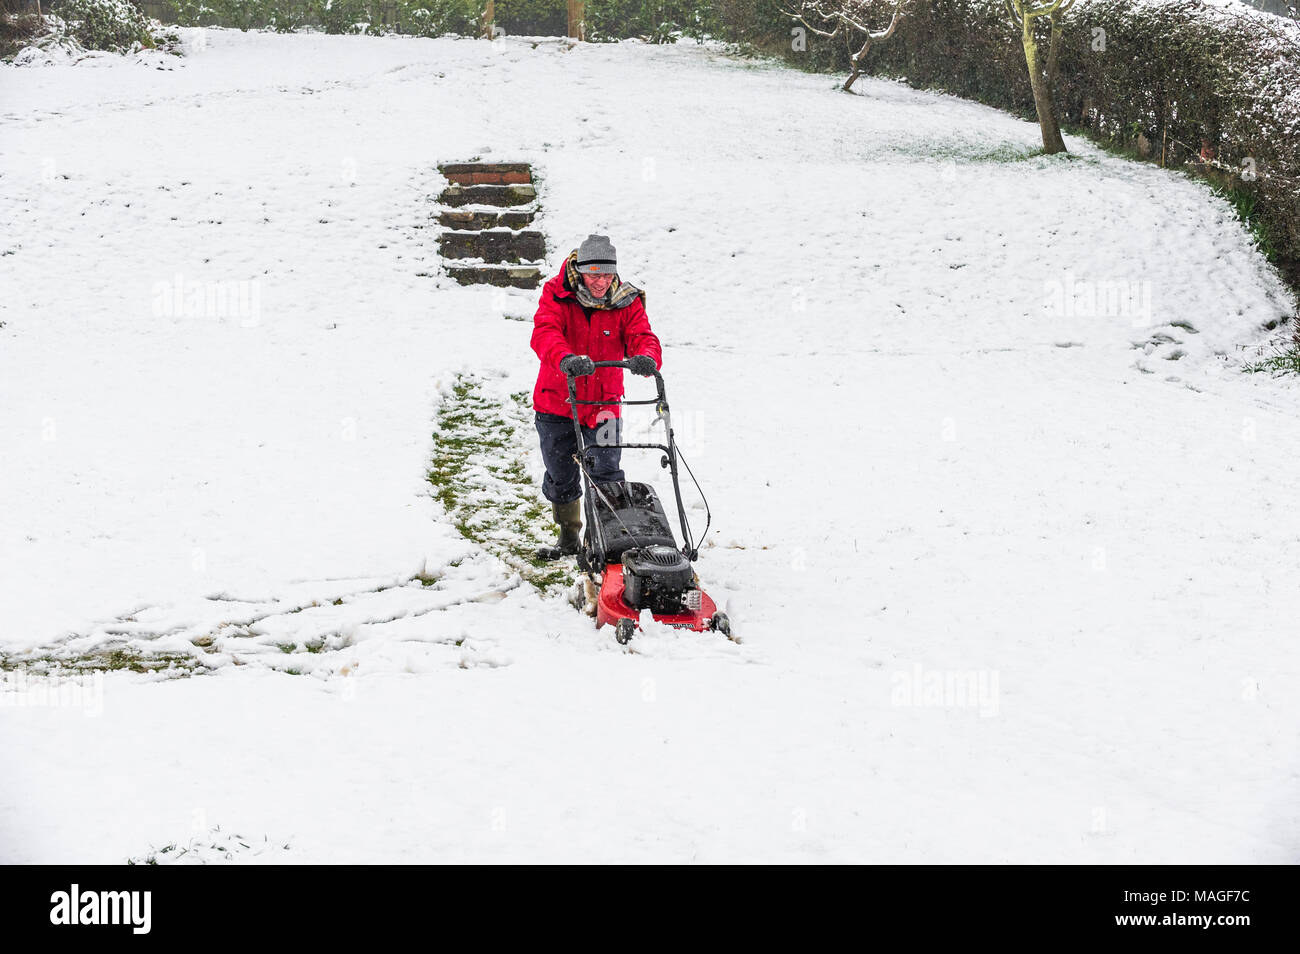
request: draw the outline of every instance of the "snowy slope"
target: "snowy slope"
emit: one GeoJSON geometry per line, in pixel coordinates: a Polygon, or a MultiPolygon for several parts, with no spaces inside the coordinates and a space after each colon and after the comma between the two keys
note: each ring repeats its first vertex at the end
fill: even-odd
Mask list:
{"type": "MultiPolygon", "coordinates": [[[[1239,374],[1240,361],[1293,306],[1225,205],[1196,183],[1071,142],[1072,157],[1032,158],[1037,128],[977,105],[876,81],[839,94],[832,79],[728,60],[701,48],[205,33],[203,47],[167,74],[130,64],[0,70],[0,500],[0,650],[75,654],[123,644],[203,657],[207,670],[184,680],[112,671],[73,705],[43,706],[31,687],[0,693],[0,860],[116,862],[226,831],[291,847],[245,860],[910,861],[1284,862],[1297,860],[1296,651],[1300,394],[1293,383],[1239,374]],[[716,514],[699,569],[712,595],[731,606],[743,643],[651,631],[632,654],[454,529],[426,481],[438,411],[466,372],[504,407],[534,380],[529,319],[537,294],[458,287],[441,275],[430,214],[440,163],[478,156],[534,163],[553,266],[590,230],[612,235],[625,273],[645,283],[682,443],[716,514]],[[224,317],[182,303],[218,287],[235,297],[224,317]]],[[[632,477],[655,477],[652,461],[628,460],[632,477]]]]}

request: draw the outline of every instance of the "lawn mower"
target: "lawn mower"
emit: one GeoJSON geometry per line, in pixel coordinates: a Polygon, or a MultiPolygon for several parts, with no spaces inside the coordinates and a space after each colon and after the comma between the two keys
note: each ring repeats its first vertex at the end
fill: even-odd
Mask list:
{"type": "MultiPolygon", "coordinates": [[[[587,578],[580,582],[589,613],[592,602],[597,626],[613,625],[618,643],[627,644],[637,630],[642,610],[649,609],[656,622],[699,632],[715,631],[731,638],[731,622],[702,589],[691,564],[698,558],[698,541],[692,538],[681,496],[678,467],[680,454],[676,445],[662,375],[655,370],[656,398],[646,400],[578,401],[575,376],[568,375],[569,400],[579,451],[574,455],[582,473],[585,530],[576,562],[587,578]],[[678,548],[661,500],[651,485],[635,481],[595,482],[591,479],[579,409],[584,404],[655,405],[655,424],[664,423],[665,443],[622,443],[602,446],[661,451],[661,466],[670,472],[684,544],[678,548]]],[[[627,361],[600,361],[594,367],[630,368],[627,361]]],[[[707,534],[711,516],[705,500],[707,534]]]]}

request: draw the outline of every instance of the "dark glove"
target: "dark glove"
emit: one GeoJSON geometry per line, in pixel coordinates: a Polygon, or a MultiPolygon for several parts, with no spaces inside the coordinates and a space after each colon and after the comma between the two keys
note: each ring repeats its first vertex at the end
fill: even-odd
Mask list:
{"type": "Polygon", "coordinates": [[[579,377],[593,374],[596,369],[594,362],[591,358],[585,355],[569,354],[559,362],[560,371],[568,376],[579,377]]]}
{"type": "Polygon", "coordinates": [[[645,355],[638,355],[628,359],[628,367],[634,374],[642,376],[650,376],[658,369],[655,361],[652,357],[645,355]]]}

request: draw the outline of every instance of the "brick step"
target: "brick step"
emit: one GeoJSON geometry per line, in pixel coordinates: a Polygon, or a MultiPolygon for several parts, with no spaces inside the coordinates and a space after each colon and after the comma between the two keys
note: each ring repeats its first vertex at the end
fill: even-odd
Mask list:
{"type": "Polygon", "coordinates": [[[532,179],[530,166],[526,163],[448,163],[437,166],[439,170],[450,182],[461,185],[492,184],[502,185],[531,183],[532,179]]]}
{"type": "Polygon", "coordinates": [[[439,223],[448,229],[478,231],[497,228],[521,229],[533,222],[535,212],[505,210],[497,212],[458,210],[442,210],[438,217],[439,223]]]}
{"type": "Polygon", "coordinates": [[[536,192],[533,186],[529,184],[501,185],[478,185],[462,186],[453,184],[445,189],[437,199],[445,206],[455,207],[473,204],[479,204],[503,207],[525,205],[536,200],[536,192]]]}
{"type": "Polygon", "coordinates": [[[447,273],[461,285],[484,284],[503,287],[513,287],[529,289],[535,288],[541,283],[542,274],[538,266],[524,265],[458,265],[448,263],[446,267],[447,273]]]}
{"type": "Polygon", "coordinates": [[[544,236],[538,231],[524,231],[516,232],[503,230],[483,232],[463,231],[450,231],[439,236],[439,247],[442,257],[451,259],[480,258],[489,263],[517,263],[523,260],[537,260],[545,258],[546,252],[544,236]]]}

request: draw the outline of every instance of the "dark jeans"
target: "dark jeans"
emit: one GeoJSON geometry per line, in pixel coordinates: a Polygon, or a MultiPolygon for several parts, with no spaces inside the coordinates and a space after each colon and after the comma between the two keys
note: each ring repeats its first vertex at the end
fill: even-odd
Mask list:
{"type": "MultiPolygon", "coordinates": [[[[572,456],[577,453],[577,439],[572,418],[535,411],[535,422],[546,472],[543,484],[543,494],[547,500],[560,505],[581,498],[580,471],[572,456]]],[[[621,422],[614,417],[595,428],[583,428],[588,473],[594,483],[625,480],[624,473],[620,468],[621,448],[600,446],[602,442],[617,443],[621,440],[621,422]]]]}

